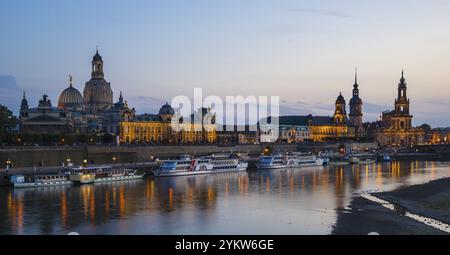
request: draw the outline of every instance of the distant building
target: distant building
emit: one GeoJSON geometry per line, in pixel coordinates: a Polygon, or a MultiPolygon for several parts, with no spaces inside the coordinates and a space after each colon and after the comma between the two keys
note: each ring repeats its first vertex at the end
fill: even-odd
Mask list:
{"type": "Polygon", "coordinates": [[[245,145],[259,144],[258,134],[256,125],[244,125],[240,126],[234,126],[232,130],[227,129],[227,127],[223,125],[222,131],[217,131],[217,144],[221,146],[245,145]]]}
{"type": "MultiPolygon", "coordinates": [[[[73,85],[71,76],[69,87],[63,90],[59,97],[57,108],[52,108],[54,118],[57,111],[68,122],[70,127],[65,128],[63,132],[77,134],[95,134],[99,135],[104,134],[119,135],[119,122],[132,120],[135,116],[135,108],[129,108],[121,93],[118,102],[113,105],[113,94],[110,83],[105,80],[104,75],[103,60],[97,49],[95,56],[92,58],[92,71],[90,81],[86,82],[83,95],[73,85]]],[[[28,110],[28,102],[23,98],[21,106],[21,123],[20,128],[22,133],[42,133],[42,127],[46,125],[51,125],[52,120],[47,118],[49,122],[45,123],[44,117],[40,116],[42,120],[38,123],[30,124],[31,113],[36,120],[36,109],[32,110],[28,110]]],[[[45,113],[48,115],[50,110],[48,108],[45,113]]]]}
{"type": "Polygon", "coordinates": [[[426,143],[429,144],[433,145],[444,144],[450,144],[450,128],[437,128],[435,129],[431,129],[426,131],[426,143]]]}
{"type": "Polygon", "coordinates": [[[113,107],[113,92],[111,88],[111,84],[105,80],[104,75],[103,67],[104,63],[102,58],[97,49],[97,51],[92,61],[92,66],[91,81],[86,82],[83,94],[84,98],[84,102],[85,110],[90,113],[101,113],[107,111],[113,107]]]}
{"type": "Polygon", "coordinates": [[[355,134],[356,138],[365,138],[367,135],[363,122],[363,102],[359,94],[359,87],[357,77],[357,73],[355,73],[355,82],[353,86],[353,95],[351,99],[349,104],[350,108],[349,119],[349,123],[353,126],[355,130],[355,134]]]}
{"type": "Polygon", "coordinates": [[[162,107],[157,115],[151,114],[138,115],[132,120],[120,122],[120,143],[135,143],[158,144],[211,144],[217,142],[216,128],[215,124],[208,125],[198,124],[194,122],[194,114],[191,118],[191,123],[183,122],[179,124],[182,131],[175,131],[172,127],[172,119],[175,114],[175,110],[167,103],[162,107]]]}
{"type": "Polygon", "coordinates": [[[403,72],[398,86],[398,96],[395,102],[395,109],[391,111],[383,112],[381,119],[382,127],[377,130],[377,135],[376,135],[378,143],[382,146],[397,147],[408,147],[424,143],[425,130],[418,128],[414,128],[412,125],[412,121],[413,117],[410,113],[410,101],[407,96],[407,84],[403,72]]]}
{"type": "Polygon", "coordinates": [[[68,117],[64,111],[58,108],[52,106],[51,102],[45,94],[40,101],[38,107],[34,108],[29,108],[27,98],[26,100],[25,93],[22,101],[19,120],[20,120],[19,128],[22,134],[68,134],[73,132],[73,124],[72,119],[68,117]]]}

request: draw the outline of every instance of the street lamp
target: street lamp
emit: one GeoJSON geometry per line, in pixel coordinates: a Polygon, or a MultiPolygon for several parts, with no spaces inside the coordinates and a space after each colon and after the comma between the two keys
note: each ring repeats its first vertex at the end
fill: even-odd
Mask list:
{"type": "Polygon", "coordinates": [[[114,155],[112,159],[114,164],[115,164],[115,163],[117,159],[114,155]]]}
{"type": "Polygon", "coordinates": [[[7,159],[6,164],[6,171],[8,171],[11,167],[12,161],[9,159],[7,159]]]}
{"type": "Polygon", "coordinates": [[[89,160],[85,159],[83,161],[83,167],[86,168],[87,166],[88,161],[89,160]]]}

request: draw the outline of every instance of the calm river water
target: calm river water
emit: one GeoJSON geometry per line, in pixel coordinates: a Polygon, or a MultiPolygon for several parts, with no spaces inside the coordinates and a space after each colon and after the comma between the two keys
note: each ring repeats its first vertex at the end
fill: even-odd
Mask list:
{"type": "Polygon", "coordinates": [[[243,173],[155,179],[151,177],[138,181],[91,185],[16,190],[9,188],[0,188],[0,234],[66,234],[70,232],[77,232],[81,234],[330,234],[337,218],[337,212],[347,207],[354,196],[364,191],[384,191],[450,176],[450,163],[436,162],[410,161],[406,162],[378,163],[366,165],[332,166],[316,168],[265,171],[251,170],[243,173]]]}

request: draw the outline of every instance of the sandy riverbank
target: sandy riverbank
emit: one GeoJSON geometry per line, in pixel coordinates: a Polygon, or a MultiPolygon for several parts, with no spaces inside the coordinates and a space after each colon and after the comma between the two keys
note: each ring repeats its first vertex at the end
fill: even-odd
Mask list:
{"type": "Polygon", "coordinates": [[[444,232],[411,219],[400,215],[374,202],[365,199],[361,197],[355,197],[347,209],[345,210],[338,211],[337,220],[336,224],[333,226],[332,235],[367,235],[371,233],[376,233],[382,235],[443,235],[448,234],[444,232]]]}
{"type": "MultiPolygon", "coordinates": [[[[404,216],[400,213],[388,209],[377,203],[365,199],[359,196],[355,196],[349,207],[344,210],[338,212],[337,222],[333,228],[332,234],[343,235],[365,235],[374,232],[384,235],[436,235],[449,234],[404,216]]],[[[450,178],[433,181],[425,184],[416,185],[389,192],[377,193],[371,194],[374,196],[401,207],[412,213],[437,220],[450,225],[450,178]]]]}
{"type": "Polygon", "coordinates": [[[450,224],[450,178],[446,178],[444,179],[437,180],[424,184],[412,186],[390,192],[376,193],[372,195],[402,207],[408,211],[426,217],[435,219],[447,224],[450,224]]]}

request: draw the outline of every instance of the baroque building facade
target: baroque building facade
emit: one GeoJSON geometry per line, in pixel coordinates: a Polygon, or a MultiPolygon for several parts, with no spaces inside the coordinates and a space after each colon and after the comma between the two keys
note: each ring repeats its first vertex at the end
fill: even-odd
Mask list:
{"type": "MultiPolygon", "coordinates": [[[[175,130],[172,125],[173,125],[172,120],[175,116],[175,111],[167,102],[160,110],[158,114],[149,114],[139,115],[132,120],[120,122],[120,142],[128,144],[138,143],[153,144],[212,144],[217,142],[217,129],[215,124],[204,125],[202,122],[195,122],[195,114],[190,117],[192,121],[188,122],[184,122],[182,118],[178,125],[179,130],[175,130]]],[[[202,108],[200,115],[204,117],[205,115],[202,108]]]]}
{"type": "Polygon", "coordinates": [[[278,118],[277,123],[273,123],[271,117],[268,118],[259,123],[259,138],[262,143],[269,143],[282,142],[299,143],[307,141],[320,142],[335,141],[355,138],[355,129],[349,122],[346,109],[346,102],[341,92],[335,102],[335,110],[333,116],[315,116],[311,115],[303,116],[282,116],[278,118]]]}
{"type": "MultiPolygon", "coordinates": [[[[95,134],[100,135],[105,134],[118,135],[119,131],[119,123],[134,118],[135,112],[135,108],[129,108],[121,93],[117,103],[113,104],[113,92],[110,83],[105,80],[103,59],[97,50],[91,62],[92,66],[91,79],[85,85],[83,94],[74,87],[71,75],[69,86],[63,90],[59,97],[57,107],[48,107],[44,110],[44,103],[39,102],[40,111],[37,108],[29,109],[27,99],[23,98],[20,115],[20,128],[22,133],[27,133],[31,132],[29,127],[33,127],[35,133],[41,133],[49,126],[54,125],[55,120],[48,117],[52,110],[54,118],[58,112],[66,118],[69,125],[64,128],[64,133],[73,134],[95,134]],[[39,119],[39,122],[34,121],[31,126],[31,122],[30,115],[35,120],[39,119]]],[[[47,104],[51,104],[46,95],[47,104]]]]}
{"type": "Polygon", "coordinates": [[[29,108],[27,100],[24,93],[21,105],[20,114],[19,118],[20,122],[19,126],[20,130],[23,134],[68,134],[72,132],[73,128],[73,122],[71,118],[67,116],[66,112],[58,108],[52,106],[51,101],[49,100],[47,95],[43,95],[42,99],[39,102],[38,106],[34,108],[29,108]]]}
{"type": "Polygon", "coordinates": [[[383,112],[381,118],[382,127],[377,130],[376,138],[378,143],[382,146],[393,147],[408,147],[424,143],[425,131],[421,128],[413,127],[412,123],[413,117],[410,113],[410,101],[407,95],[407,84],[402,70],[402,75],[398,87],[398,94],[394,104],[394,110],[383,112]]]}

